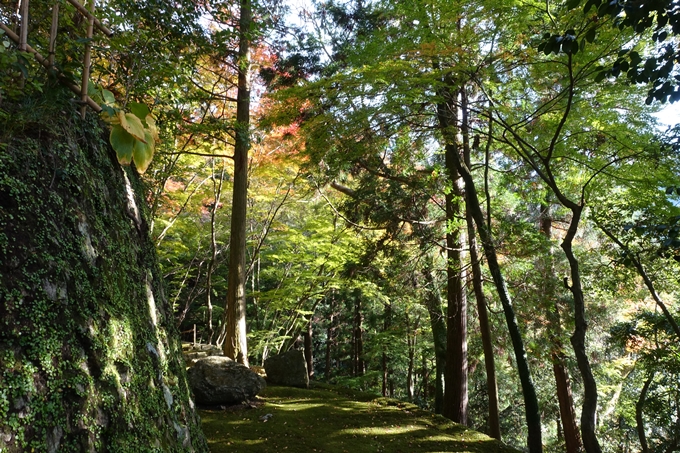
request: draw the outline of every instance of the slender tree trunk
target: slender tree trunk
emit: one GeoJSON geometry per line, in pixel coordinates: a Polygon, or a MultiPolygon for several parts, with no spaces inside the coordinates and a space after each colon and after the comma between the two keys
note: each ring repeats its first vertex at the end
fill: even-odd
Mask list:
{"type": "MultiPolygon", "coordinates": [[[[498,394],[495,367],[494,353],[485,297],[484,296],[481,266],[476,237],[476,229],[470,211],[467,207],[470,203],[466,199],[466,218],[470,259],[471,265],[473,289],[475,296],[484,355],[488,400],[490,436],[501,441],[498,394]]],[[[467,99],[464,92],[462,99],[463,109],[463,140],[464,160],[469,169],[471,165],[471,151],[469,141],[467,110],[467,99]]]]}
{"type": "Polygon", "coordinates": [[[332,347],[333,343],[334,327],[333,325],[334,321],[334,316],[332,313],[329,321],[329,325],[327,331],[326,349],[325,362],[325,380],[328,382],[330,378],[331,371],[332,357],[332,347]]]}
{"type": "Polygon", "coordinates": [[[365,372],[365,366],[363,358],[363,316],[361,310],[361,291],[355,291],[354,306],[354,350],[354,361],[353,359],[354,376],[363,376],[365,372]]]}
{"type": "Polygon", "coordinates": [[[426,354],[424,352],[421,357],[422,367],[422,400],[427,401],[429,397],[428,385],[429,377],[429,371],[426,354]]]}
{"type": "Polygon", "coordinates": [[[584,205],[571,204],[568,208],[572,211],[572,218],[566,235],[562,242],[561,246],[564,251],[570,266],[571,286],[567,285],[573,295],[575,328],[570,340],[575,353],[577,364],[582,377],[584,392],[581,417],[581,428],[583,444],[588,453],[601,453],[601,448],[596,436],[597,385],[591,368],[585,345],[587,326],[585,311],[585,304],[580,275],[579,264],[573,252],[572,244],[578,228],[584,205]]]}
{"type": "Polygon", "coordinates": [[[436,364],[434,412],[441,415],[444,404],[444,396],[445,374],[446,360],[447,356],[446,351],[447,337],[445,317],[442,308],[442,301],[439,287],[436,283],[430,267],[426,267],[424,271],[424,276],[428,286],[426,301],[428,311],[432,330],[436,364]]]}
{"type": "Polygon", "coordinates": [[[490,430],[489,435],[494,438],[501,440],[498,393],[492,337],[488,316],[486,301],[484,296],[480,260],[477,249],[476,234],[474,226],[474,222],[468,211],[466,214],[468,226],[468,241],[470,249],[470,258],[471,262],[473,287],[477,305],[477,309],[484,356],[489,409],[489,426],[490,430]]]}
{"type": "Polygon", "coordinates": [[[409,401],[413,401],[415,389],[415,359],[416,337],[420,319],[416,318],[412,326],[408,311],[405,314],[405,321],[407,332],[406,336],[407,340],[408,355],[407,376],[407,396],[409,401]]]}
{"type": "Polygon", "coordinates": [[[313,359],[313,333],[312,318],[311,316],[307,324],[307,330],[303,333],[304,341],[304,354],[307,366],[308,376],[311,380],[314,374],[313,359]]]}
{"type": "Polygon", "coordinates": [[[335,313],[335,295],[334,290],[331,290],[330,301],[330,313],[331,311],[327,333],[326,347],[325,368],[325,379],[327,383],[330,379],[332,366],[332,353],[335,343],[336,318],[335,313]]]}
{"type": "Polygon", "coordinates": [[[654,373],[652,373],[645,382],[639,396],[636,406],[636,428],[641,446],[641,453],[648,453],[649,449],[646,437],[643,416],[643,410],[649,388],[654,378],[654,373]]]}
{"type": "MultiPolygon", "coordinates": [[[[385,345],[383,345],[382,360],[382,396],[385,397],[388,395],[389,369],[389,361],[387,353],[387,349],[385,345]]],[[[386,303],[384,306],[384,318],[383,331],[384,333],[388,332],[391,326],[392,308],[390,303],[386,303]]]]}
{"type": "Polygon", "coordinates": [[[639,274],[642,278],[650,293],[657,305],[662,311],[673,330],[680,341],[680,328],[665,304],[657,292],[651,279],[645,270],[639,257],[634,253],[606,227],[599,223],[597,223],[598,227],[628,255],[639,274]]]}
{"type": "Polygon", "coordinates": [[[541,421],[539,405],[524,346],[522,337],[508,290],[498,262],[497,255],[491,232],[486,226],[481,208],[479,204],[475,182],[468,167],[462,162],[455,145],[455,133],[456,123],[452,121],[452,111],[456,109],[455,97],[451,91],[453,80],[444,80],[445,84],[451,88],[440,91],[440,95],[447,101],[437,105],[438,120],[445,139],[446,156],[451,156],[453,164],[463,178],[468,202],[468,207],[477,227],[490,271],[497,289],[502,305],[513,347],[525,403],[525,412],[528,430],[528,447],[530,453],[537,453],[542,452],[542,444],[541,421]]]}
{"type": "MultiPolygon", "coordinates": [[[[568,453],[576,453],[581,452],[583,448],[576,419],[576,412],[574,407],[572,391],[568,371],[565,365],[564,346],[561,339],[562,330],[559,309],[556,300],[557,295],[554,270],[552,245],[542,257],[540,264],[544,289],[543,293],[547,301],[547,318],[549,322],[549,334],[551,345],[551,357],[556,385],[559,406],[565,444],[568,453]]],[[[549,213],[549,204],[541,205],[540,226],[540,231],[549,242],[552,238],[552,219],[549,213]]]]}
{"type": "Polygon", "coordinates": [[[227,297],[225,316],[226,337],[223,346],[224,355],[248,366],[248,359],[246,328],[246,306],[245,287],[246,265],[246,217],[248,166],[248,153],[250,145],[250,89],[249,85],[250,59],[250,33],[252,22],[250,0],[240,0],[239,39],[238,62],[239,66],[234,156],[234,178],[230,246],[230,255],[227,297]]]}
{"type": "Polygon", "coordinates": [[[213,184],[214,204],[211,211],[211,253],[207,268],[206,293],[207,295],[206,300],[208,312],[208,344],[212,344],[214,334],[213,321],[213,307],[211,298],[212,294],[212,276],[217,256],[216,227],[215,219],[217,210],[220,203],[223,182],[225,171],[224,161],[220,175],[219,185],[215,183],[214,160],[213,162],[212,174],[213,184]]]}

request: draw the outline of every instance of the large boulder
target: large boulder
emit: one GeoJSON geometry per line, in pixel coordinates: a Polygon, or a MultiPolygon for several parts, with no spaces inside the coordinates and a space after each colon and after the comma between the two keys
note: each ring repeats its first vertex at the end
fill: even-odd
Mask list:
{"type": "Polygon", "coordinates": [[[251,399],[267,386],[264,379],[244,365],[238,363],[227,357],[219,356],[209,356],[198,360],[188,372],[189,383],[194,393],[196,402],[203,405],[236,404],[251,399]]]}
{"type": "Polygon", "coordinates": [[[307,367],[303,350],[290,350],[290,351],[271,357],[266,360],[264,365],[268,381],[272,384],[305,388],[309,388],[309,380],[307,367]]]}

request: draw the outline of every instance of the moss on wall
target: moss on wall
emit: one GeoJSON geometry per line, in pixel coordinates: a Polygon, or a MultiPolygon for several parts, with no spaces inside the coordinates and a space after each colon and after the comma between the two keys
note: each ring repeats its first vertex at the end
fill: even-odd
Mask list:
{"type": "Polygon", "coordinates": [[[39,451],[55,452],[88,451],[98,452],[208,451],[186,380],[183,357],[170,306],[164,296],[155,251],[148,237],[140,181],[131,169],[122,170],[106,140],[106,133],[93,114],[81,120],[72,101],[56,90],[51,95],[25,101],[21,106],[3,106],[8,115],[0,121],[0,452],[39,451]]]}

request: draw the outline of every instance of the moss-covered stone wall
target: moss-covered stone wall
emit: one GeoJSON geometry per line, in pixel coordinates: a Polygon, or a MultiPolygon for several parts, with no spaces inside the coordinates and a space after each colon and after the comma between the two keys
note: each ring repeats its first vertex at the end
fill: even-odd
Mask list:
{"type": "Polygon", "coordinates": [[[140,183],[134,170],[121,168],[107,142],[106,132],[92,113],[82,121],[72,101],[42,98],[28,99],[20,106],[4,106],[0,116],[0,452],[141,452],[208,451],[188,388],[181,348],[169,304],[165,298],[153,245],[149,240],[140,183]]]}

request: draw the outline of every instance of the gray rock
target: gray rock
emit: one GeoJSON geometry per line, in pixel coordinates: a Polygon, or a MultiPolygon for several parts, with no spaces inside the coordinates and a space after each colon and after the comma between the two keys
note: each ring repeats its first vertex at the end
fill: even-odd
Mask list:
{"type": "Polygon", "coordinates": [[[290,350],[290,351],[271,357],[266,360],[264,365],[268,381],[273,384],[296,387],[309,388],[309,378],[303,350],[290,350]]]}
{"type": "Polygon", "coordinates": [[[196,363],[188,372],[188,380],[194,394],[197,403],[205,405],[234,404],[242,402],[252,398],[267,386],[263,378],[245,366],[223,356],[211,356],[199,359],[196,363]]]}

